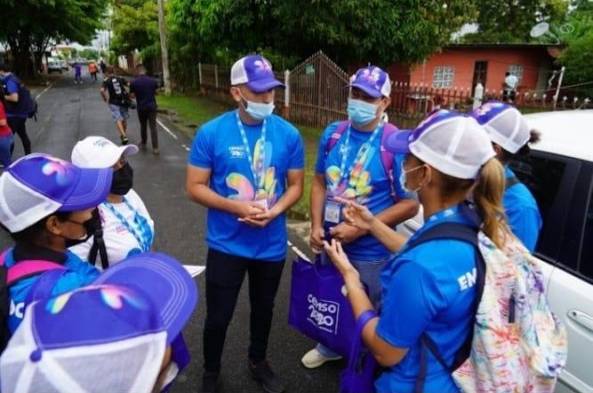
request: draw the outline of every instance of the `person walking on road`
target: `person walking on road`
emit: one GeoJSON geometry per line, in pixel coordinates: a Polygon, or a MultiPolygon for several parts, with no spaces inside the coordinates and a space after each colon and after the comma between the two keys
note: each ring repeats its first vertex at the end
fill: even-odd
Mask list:
{"type": "Polygon", "coordinates": [[[156,120],[157,116],[157,109],[156,96],[158,85],[156,80],[146,75],[146,68],[140,63],[136,68],[138,76],[130,83],[130,90],[131,98],[136,98],[137,111],[140,127],[141,139],[140,148],[144,150],[147,144],[147,122],[150,129],[150,134],[153,154],[158,155],[159,151],[158,137],[156,120]]]}
{"type": "Polygon", "coordinates": [[[76,61],[74,65],[74,83],[77,84],[82,84],[82,63],[81,65],[80,61],[76,61]]]}
{"type": "Polygon", "coordinates": [[[258,55],[249,55],[238,60],[231,69],[231,95],[238,108],[223,114],[200,127],[194,139],[189,157],[186,184],[187,193],[192,200],[208,208],[206,241],[208,246],[206,277],[206,294],[207,312],[203,338],[204,368],[201,392],[216,392],[221,367],[221,358],[227,330],[233,314],[244,275],[249,274],[249,291],[251,308],[250,337],[247,366],[254,379],[260,382],[268,393],[284,392],[284,385],[272,370],[266,359],[266,355],[273,314],[274,300],[278,289],[287,251],[287,233],[285,212],[298,201],[302,194],[304,173],[304,154],[302,138],[295,126],[273,113],[275,88],[284,85],[275,78],[269,61],[258,55]]]}
{"type": "Polygon", "coordinates": [[[11,72],[7,64],[0,64],[0,78],[3,87],[8,125],[14,133],[18,134],[22,142],[25,155],[31,154],[31,143],[26,131],[26,121],[28,117],[28,109],[23,97],[21,96],[22,82],[11,72]]]}
{"type": "Polygon", "coordinates": [[[128,82],[123,78],[115,75],[113,67],[109,66],[107,70],[108,75],[103,82],[100,92],[103,99],[108,104],[114,121],[115,121],[122,145],[126,145],[129,141],[127,135],[127,120],[129,117],[128,109],[129,105],[129,95],[127,90],[128,86],[128,82]]]}
{"type": "Polygon", "coordinates": [[[150,251],[152,247],[154,238],[154,223],[141,198],[132,188],[133,184],[134,172],[127,158],[139,152],[135,145],[118,146],[106,138],[98,136],[90,136],[75,144],[71,155],[72,163],[82,168],[113,168],[113,180],[109,194],[104,202],[99,205],[96,213],[100,221],[100,232],[96,232],[89,240],[69,249],[83,260],[87,260],[102,270],[119,262],[129,256],[150,251]]]}
{"type": "Polygon", "coordinates": [[[101,59],[99,63],[99,67],[103,76],[105,76],[107,65],[103,59],[101,59]]]}
{"type": "Polygon", "coordinates": [[[11,163],[11,159],[14,140],[13,134],[11,128],[9,127],[7,118],[5,110],[5,103],[4,90],[0,84],[0,162],[6,169],[11,163]]]}

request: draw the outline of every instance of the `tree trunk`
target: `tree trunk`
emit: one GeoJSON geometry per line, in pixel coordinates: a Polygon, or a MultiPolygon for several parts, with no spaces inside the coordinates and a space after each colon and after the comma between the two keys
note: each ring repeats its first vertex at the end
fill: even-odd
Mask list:
{"type": "Polygon", "coordinates": [[[165,25],[164,8],[164,0],[158,0],[158,14],[159,28],[161,48],[161,52],[163,73],[164,86],[166,95],[171,95],[171,87],[169,69],[168,55],[167,46],[165,25]]]}

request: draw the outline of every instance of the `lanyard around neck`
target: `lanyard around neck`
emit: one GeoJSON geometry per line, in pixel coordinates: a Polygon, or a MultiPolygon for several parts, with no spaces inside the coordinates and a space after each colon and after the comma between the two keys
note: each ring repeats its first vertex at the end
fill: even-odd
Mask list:
{"type": "Polygon", "coordinates": [[[362,144],[359,149],[354,160],[351,164],[347,171],[345,170],[350,148],[350,142],[351,126],[349,126],[346,132],[345,141],[341,148],[340,182],[337,184],[340,184],[348,178],[349,176],[352,183],[353,174],[356,174],[363,171],[368,155],[373,143],[382,127],[382,124],[379,124],[367,141],[362,144]]]}
{"type": "Polygon", "coordinates": [[[260,138],[256,141],[255,148],[257,153],[255,163],[254,161],[244,127],[241,121],[238,110],[235,112],[238,129],[239,129],[249,163],[253,178],[255,189],[263,189],[265,155],[266,133],[267,126],[266,119],[263,120],[261,134],[260,138]]]}

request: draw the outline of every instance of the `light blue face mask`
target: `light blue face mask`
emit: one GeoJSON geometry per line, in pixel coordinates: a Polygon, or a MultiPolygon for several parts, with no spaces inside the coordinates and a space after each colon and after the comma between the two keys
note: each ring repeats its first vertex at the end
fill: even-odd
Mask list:
{"type": "Polygon", "coordinates": [[[250,101],[246,99],[241,95],[241,98],[245,101],[246,105],[244,105],[246,112],[255,120],[262,121],[273,113],[275,106],[273,102],[269,103],[259,103],[250,101]]]}
{"type": "Polygon", "coordinates": [[[423,164],[406,171],[404,168],[403,162],[401,165],[399,181],[403,191],[411,197],[415,199],[418,199],[418,194],[417,196],[418,191],[422,188],[421,186],[413,190],[409,189],[407,186],[407,174],[411,172],[415,171],[425,166],[425,164],[423,164]]]}
{"type": "Polygon", "coordinates": [[[349,117],[353,124],[363,126],[373,121],[377,116],[378,104],[372,104],[358,99],[348,98],[347,112],[349,117]]]}

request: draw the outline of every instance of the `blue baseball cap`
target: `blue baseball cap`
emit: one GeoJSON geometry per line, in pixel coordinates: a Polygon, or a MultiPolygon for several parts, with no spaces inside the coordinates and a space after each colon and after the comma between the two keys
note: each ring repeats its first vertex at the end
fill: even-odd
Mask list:
{"type": "Polygon", "coordinates": [[[472,117],[454,111],[438,110],[433,112],[412,131],[403,131],[393,134],[387,139],[384,147],[395,154],[412,154],[441,172],[460,179],[476,179],[483,164],[496,155],[484,128],[472,117]]]}
{"type": "Polygon", "coordinates": [[[375,98],[384,97],[390,97],[391,89],[391,82],[388,74],[379,67],[369,65],[369,66],[359,69],[355,74],[351,76],[349,87],[360,89],[368,95],[375,98]]]}
{"type": "Polygon", "coordinates": [[[284,87],[284,84],[277,80],[272,69],[271,63],[266,59],[259,55],[248,55],[235,62],[231,69],[231,85],[234,86],[243,84],[247,85],[249,89],[255,93],[260,93],[265,92],[277,87],[284,87]]]}
{"type": "Polygon", "coordinates": [[[0,379],[2,391],[21,391],[25,392],[52,391],[62,392],[85,391],[109,392],[122,391],[148,393],[152,391],[159,373],[166,349],[179,335],[196,307],[198,296],[197,285],[178,261],[164,254],[148,253],[136,255],[119,263],[105,272],[91,285],[54,297],[34,302],[27,308],[24,319],[0,358],[0,379]]]}
{"type": "Polygon", "coordinates": [[[14,233],[27,228],[47,216],[58,211],[63,212],[73,212],[87,209],[97,206],[106,199],[111,187],[113,171],[111,168],[99,169],[89,169],[77,167],[69,162],[48,155],[35,153],[26,156],[12,163],[0,177],[0,222],[14,233]]]}

